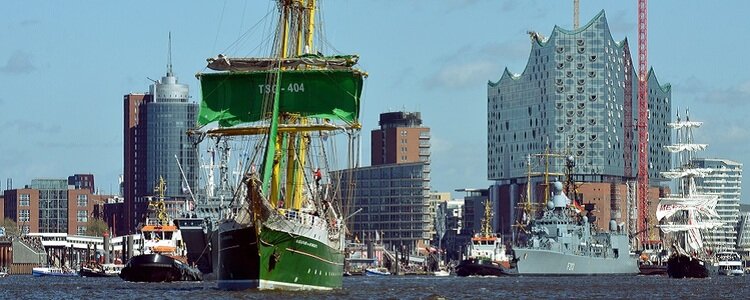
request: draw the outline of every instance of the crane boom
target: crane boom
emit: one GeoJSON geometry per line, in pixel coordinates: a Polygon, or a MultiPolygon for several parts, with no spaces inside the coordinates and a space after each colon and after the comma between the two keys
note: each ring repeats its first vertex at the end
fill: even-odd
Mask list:
{"type": "Polygon", "coordinates": [[[648,194],[649,183],[648,174],[649,165],[648,158],[649,145],[648,140],[648,82],[647,37],[647,0],[638,0],[638,79],[639,83],[638,88],[638,120],[637,124],[638,136],[638,162],[637,195],[640,227],[639,225],[641,244],[650,239],[649,232],[648,207],[649,207],[648,194]]]}

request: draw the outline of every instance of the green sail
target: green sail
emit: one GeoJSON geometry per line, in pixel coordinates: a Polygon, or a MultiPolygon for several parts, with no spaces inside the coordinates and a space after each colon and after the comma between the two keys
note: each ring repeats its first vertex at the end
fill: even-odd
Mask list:
{"type": "MultiPolygon", "coordinates": [[[[307,117],[327,118],[351,123],[358,120],[360,100],[363,82],[363,74],[355,70],[348,69],[344,70],[282,70],[281,82],[280,113],[292,113],[307,117]]],[[[206,73],[199,75],[202,93],[202,100],[200,108],[199,122],[202,126],[218,120],[220,126],[225,127],[268,119],[273,111],[270,104],[275,88],[274,84],[276,69],[267,71],[206,73]]]]}

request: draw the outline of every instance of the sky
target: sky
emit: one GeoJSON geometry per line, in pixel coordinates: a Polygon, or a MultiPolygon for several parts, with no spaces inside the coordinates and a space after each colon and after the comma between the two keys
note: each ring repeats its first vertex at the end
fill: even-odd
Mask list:
{"type": "MultiPolygon", "coordinates": [[[[172,65],[179,82],[190,85],[191,101],[199,101],[199,87],[194,75],[205,70],[206,59],[222,53],[232,56],[259,56],[275,11],[273,0],[160,1],[100,1],[6,0],[0,13],[0,189],[7,189],[6,178],[11,178],[16,189],[36,178],[63,178],[75,174],[94,174],[101,193],[115,193],[123,165],[123,94],[146,92],[152,80],[165,75],[168,55],[168,34],[172,34],[172,65]]],[[[487,180],[486,111],[487,81],[498,81],[505,67],[515,74],[523,72],[531,47],[527,31],[534,30],[548,37],[555,25],[571,30],[573,22],[573,1],[449,0],[321,0],[322,52],[326,54],[359,54],[360,68],[368,72],[362,99],[363,153],[369,148],[369,132],[378,127],[379,113],[404,110],[422,112],[423,125],[431,128],[431,189],[445,193],[464,188],[486,188],[492,183],[487,180]]],[[[695,140],[710,144],[703,157],[728,159],[745,164],[750,162],[750,121],[746,120],[750,90],[750,70],[746,62],[750,41],[743,32],[750,27],[749,2],[727,0],[718,5],[708,1],[659,0],[649,2],[648,61],[662,84],[672,84],[672,102],[682,110],[689,107],[692,119],[706,122],[695,134],[695,140]]],[[[604,9],[614,40],[629,39],[634,53],[637,37],[637,1],[608,1],[580,0],[580,24],[585,24],[604,9]]],[[[750,180],[743,180],[743,203],[750,203],[750,180]]],[[[364,165],[369,165],[369,153],[363,154],[364,165]]]]}

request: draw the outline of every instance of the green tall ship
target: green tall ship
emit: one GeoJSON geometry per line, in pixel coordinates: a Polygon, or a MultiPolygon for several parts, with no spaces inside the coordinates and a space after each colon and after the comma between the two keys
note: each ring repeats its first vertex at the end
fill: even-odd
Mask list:
{"type": "Polygon", "coordinates": [[[208,67],[216,72],[198,74],[202,91],[199,121],[203,135],[224,139],[244,139],[246,151],[242,162],[244,178],[236,191],[235,201],[241,201],[240,209],[233,214],[237,221],[236,229],[225,231],[220,239],[232,244],[226,247],[219,246],[219,274],[226,274],[225,283],[236,282],[235,288],[283,289],[292,290],[341,288],[342,284],[346,232],[341,201],[350,197],[339,192],[336,187],[346,183],[331,177],[334,162],[341,160],[331,153],[347,152],[349,159],[344,160],[348,169],[356,166],[357,149],[361,126],[359,122],[360,99],[365,73],[355,68],[359,57],[353,55],[323,56],[313,46],[317,8],[315,0],[280,0],[278,4],[278,24],[270,57],[260,58],[230,58],[222,55],[208,60],[208,67]],[[233,269],[240,265],[253,270],[241,272],[233,269]],[[248,251],[232,251],[232,249],[252,249],[248,251]]]}

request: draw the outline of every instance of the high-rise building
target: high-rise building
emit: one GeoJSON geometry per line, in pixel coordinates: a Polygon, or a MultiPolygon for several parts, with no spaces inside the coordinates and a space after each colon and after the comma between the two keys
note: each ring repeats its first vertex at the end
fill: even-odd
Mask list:
{"type": "MultiPolygon", "coordinates": [[[[151,85],[148,94],[128,94],[124,96],[124,133],[124,180],[125,222],[123,230],[133,232],[139,223],[143,221],[147,210],[148,198],[155,195],[153,191],[160,178],[164,178],[166,185],[165,196],[173,200],[189,198],[188,188],[195,188],[198,181],[198,159],[197,146],[187,134],[187,130],[195,128],[197,119],[198,105],[189,101],[189,89],[187,85],[178,83],[177,77],[173,74],[170,61],[166,75],[151,85]]],[[[127,232],[116,232],[119,236],[127,232]]]]}
{"type": "Polygon", "coordinates": [[[371,165],[394,164],[418,162],[429,162],[430,152],[430,129],[422,126],[421,114],[418,112],[391,112],[380,114],[379,129],[371,131],[371,165]]]}
{"type": "MultiPolygon", "coordinates": [[[[602,189],[610,190],[608,183],[622,184],[620,190],[626,190],[628,181],[634,180],[637,175],[637,156],[638,80],[627,39],[617,42],[612,38],[605,14],[603,10],[587,24],[575,30],[566,30],[556,26],[547,39],[535,32],[530,32],[531,49],[527,64],[522,74],[514,74],[505,69],[498,82],[488,82],[487,131],[487,177],[501,186],[510,186],[498,190],[513,193],[497,195],[514,208],[524,190],[527,172],[527,156],[548,152],[560,153],[575,158],[575,166],[571,174],[576,182],[603,183],[602,189]]],[[[649,141],[649,176],[652,186],[662,184],[665,180],[658,174],[671,168],[671,156],[662,146],[671,144],[671,133],[667,125],[671,120],[671,85],[661,85],[652,69],[648,75],[649,141]]],[[[549,161],[549,173],[565,173],[565,159],[549,161]]],[[[659,193],[649,193],[652,202],[657,201],[659,193]]],[[[609,220],[609,215],[598,218],[609,220]]],[[[538,164],[538,156],[532,160],[538,164]]],[[[608,203],[607,195],[602,201],[608,203]]]]}
{"type": "Polygon", "coordinates": [[[704,177],[699,177],[695,178],[697,191],[700,193],[715,194],[719,197],[716,207],[717,212],[723,225],[719,227],[705,232],[704,242],[707,247],[716,251],[725,250],[734,250],[737,246],[737,240],[738,224],[740,216],[740,211],[742,168],[742,164],[734,161],[723,159],[717,159],[699,158],[692,161],[697,168],[702,168],[712,170],[704,177]]]}
{"type": "Polygon", "coordinates": [[[361,236],[360,240],[374,237],[376,233],[386,245],[398,245],[413,250],[430,244],[435,234],[435,221],[434,210],[431,206],[429,177],[430,171],[430,141],[429,128],[423,127],[420,113],[400,112],[389,112],[380,115],[380,128],[372,131],[372,143],[371,148],[372,166],[339,171],[334,173],[335,177],[341,176],[341,183],[354,182],[356,186],[341,184],[341,195],[351,195],[352,199],[345,199],[349,211],[353,212],[361,208],[362,210],[351,218],[349,225],[352,233],[361,236]]]}
{"type": "Polygon", "coordinates": [[[123,182],[124,211],[121,213],[125,215],[124,222],[115,228],[116,235],[124,235],[130,233],[138,223],[137,217],[142,215],[146,208],[146,203],[136,202],[136,195],[145,195],[150,188],[146,186],[146,179],[145,175],[146,165],[146,158],[145,114],[146,110],[144,109],[145,103],[151,102],[153,98],[151,94],[131,94],[124,95],[124,142],[123,165],[124,169],[123,182]]]}

